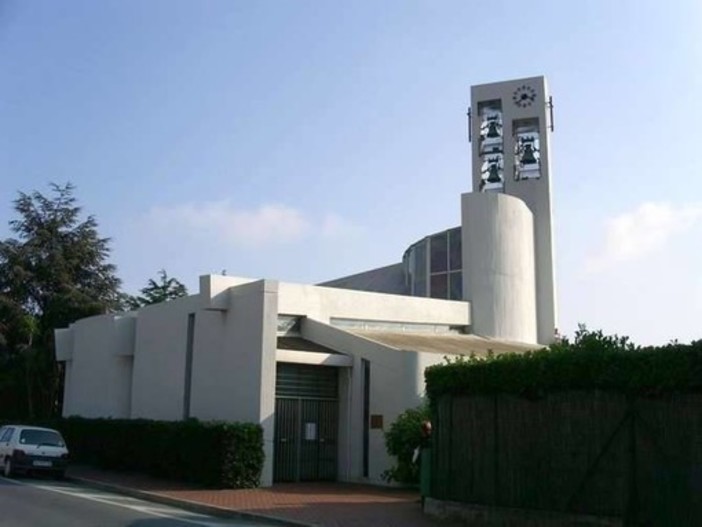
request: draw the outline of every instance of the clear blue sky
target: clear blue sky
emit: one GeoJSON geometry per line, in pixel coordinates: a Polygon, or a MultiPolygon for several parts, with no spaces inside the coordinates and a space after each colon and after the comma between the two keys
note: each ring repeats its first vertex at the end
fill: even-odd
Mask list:
{"type": "Polygon", "coordinates": [[[224,270],[229,274],[313,283],[399,261],[406,247],[428,233],[460,224],[460,193],[470,191],[470,158],[465,119],[469,85],[546,74],[555,100],[556,131],[552,136],[557,273],[561,332],[571,335],[578,322],[629,336],[641,344],[702,338],[702,168],[702,2],[682,1],[376,1],[179,1],[175,0],[63,1],[5,0],[0,3],[0,237],[10,236],[11,203],[18,191],[47,190],[49,182],[73,182],[85,211],[97,217],[102,235],[112,237],[113,260],[128,292],[135,292],[162,267],[197,291],[197,275],[224,270]]]}

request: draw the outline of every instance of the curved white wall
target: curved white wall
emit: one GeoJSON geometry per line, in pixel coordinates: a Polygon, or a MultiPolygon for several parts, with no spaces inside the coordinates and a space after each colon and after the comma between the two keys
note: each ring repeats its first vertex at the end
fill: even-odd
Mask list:
{"type": "Polygon", "coordinates": [[[462,196],[462,230],[464,298],[471,303],[473,332],[479,335],[526,342],[537,342],[537,326],[534,251],[534,236],[533,215],[522,200],[508,195],[495,193],[469,193],[462,196]]]}

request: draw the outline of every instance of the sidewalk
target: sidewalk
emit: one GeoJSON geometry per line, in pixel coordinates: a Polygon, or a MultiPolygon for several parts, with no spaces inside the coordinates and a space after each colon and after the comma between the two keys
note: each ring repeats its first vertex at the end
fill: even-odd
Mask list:
{"type": "Polygon", "coordinates": [[[141,475],[99,470],[82,466],[74,466],[69,469],[68,476],[86,483],[110,488],[115,491],[181,506],[202,512],[217,514],[238,513],[246,517],[286,520],[289,525],[311,525],[323,527],[434,527],[447,525],[422,515],[418,492],[366,485],[342,483],[312,483],[278,484],[271,488],[232,490],[203,490],[178,482],[159,480],[141,475]]]}

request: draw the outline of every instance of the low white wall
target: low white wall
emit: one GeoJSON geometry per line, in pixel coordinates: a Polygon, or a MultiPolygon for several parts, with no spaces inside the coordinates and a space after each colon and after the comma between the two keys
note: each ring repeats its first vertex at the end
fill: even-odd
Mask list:
{"type": "Polygon", "coordinates": [[[72,345],[71,360],[66,362],[65,393],[63,415],[68,416],[128,418],[130,413],[132,366],[131,348],[133,344],[122,333],[129,333],[132,321],[115,315],[102,315],[79,320],[68,329],[72,334],[72,345]]]}

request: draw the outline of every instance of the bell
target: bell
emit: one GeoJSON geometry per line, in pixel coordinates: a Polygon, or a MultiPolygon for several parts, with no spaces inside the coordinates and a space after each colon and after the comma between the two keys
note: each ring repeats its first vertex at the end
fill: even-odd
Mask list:
{"type": "Polygon", "coordinates": [[[488,128],[487,132],[486,137],[491,139],[500,137],[499,127],[499,123],[494,119],[493,119],[488,122],[488,128]]]}
{"type": "Polygon", "coordinates": [[[497,183],[501,183],[502,179],[499,173],[499,165],[496,163],[491,163],[488,168],[488,176],[486,180],[487,182],[492,184],[497,183]]]}
{"type": "Polygon", "coordinates": [[[535,156],[535,151],[533,146],[530,142],[523,145],[523,151],[522,155],[520,159],[520,164],[525,165],[530,165],[535,164],[538,162],[535,156]]]}

